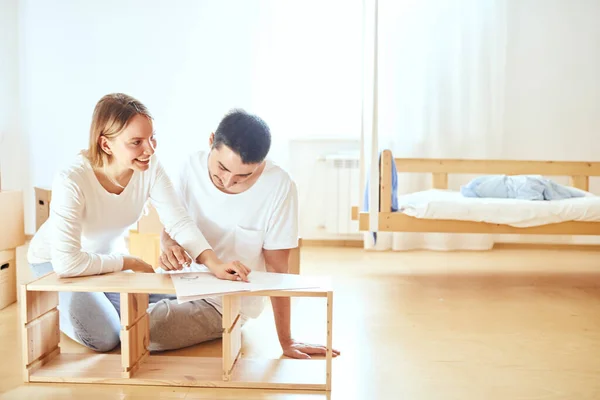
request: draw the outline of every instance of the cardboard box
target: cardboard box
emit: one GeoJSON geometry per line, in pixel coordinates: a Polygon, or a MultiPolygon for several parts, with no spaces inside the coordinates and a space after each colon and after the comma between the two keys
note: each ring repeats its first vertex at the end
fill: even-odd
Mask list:
{"type": "Polygon", "coordinates": [[[46,188],[34,187],[35,192],[36,214],[36,231],[40,228],[43,223],[49,218],[50,208],[51,194],[51,189],[46,188]]]}
{"type": "Polygon", "coordinates": [[[5,250],[11,250],[25,243],[24,209],[23,196],[23,191],[0,191],[0,251],[5,250]]]}
{"type": "Polygon", "coordinates": [[[163,226],[156,211],[153,207],[149,205],[147,210],[149,211],[148,215],[143,215],[138,222],[137,227],[137,231],[142,234],[159,234],[163,231],[163,226]]]}
{"type": "Polygon", "coordinates": [[[2,309],[17,301],[16,280],[16,254],[15,250],[6,250],[0,252],[0,309],[2,309]]]}

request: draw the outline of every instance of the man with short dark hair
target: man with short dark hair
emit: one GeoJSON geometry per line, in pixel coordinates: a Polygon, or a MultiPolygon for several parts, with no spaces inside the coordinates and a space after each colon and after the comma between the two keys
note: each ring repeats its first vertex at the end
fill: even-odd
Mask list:
{"type": "MultiPolygon", "coordinates": [[[[298,203],[296,186],[288,173],[267,158],[271,143],[271,133],[266,123],[258,116],[236,109],[226,114],[209,140],[210,152],[199,151],[192,154],[186,161],[176,182],[187,211],[201,230],[216,254],[223,261],[230,262],[238,260],[251,270],[288,273],[289,250],[298,246],[298,203]]],[[[301,343],[292,338],[290,326],[290,299],[286,297],[271,297],[278,336],[284,355],[295,358],[310,358],[311,354],[326,355],[325,346],[301,343]]],[[[221,296],[187,303],[196,326],[181,335],[190,337],[186,340],[191,344],[221,336],[221,329],[201,329],[207,326],[214,327],[221,321],[222,307],[221,296]]],[[[182,270],[191,261],[180,246],[163,231],[162,240],[163,253],[160,258],[160,266],[166,270],[182,270]]],[[[264,308],[265,298],[256,296],[242,297],[241,316],[244,322],[249,318],[257,318],[264,308]]],[[[161,330],[168,327],[151,326],[152,341],[160,343],[161,330]]],[[[238,279],[246,280],[246,276],[242,274],[238,279]]],[[[165,348],[170,340],[165,338],[165,348]]],[[[186,330],[183,325],[178,331],[186,330]]],[[[340,353],[334,349],[334,356],[340,353]]]]}

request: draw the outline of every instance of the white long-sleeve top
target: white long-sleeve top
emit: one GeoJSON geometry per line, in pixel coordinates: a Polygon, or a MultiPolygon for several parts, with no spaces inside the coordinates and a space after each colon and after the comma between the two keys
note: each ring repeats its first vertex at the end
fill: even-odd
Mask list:
{"type": "Polygon", "coordinates": [[[58,173],[53,182],[49,218],[34,235],[28,250],[28,263],[51,262],[54,270],[60,277],[94,275],[123,270],[123,255],[128,253],[125,245],[124,236],[126,232],[141,216],[148,200],[154,206],[167,233],[176,241],[195,259],[202,252],[211,247],[197,226],[188,215],[176,193],[170,180],[155,155],[151,159],[149,169],[143,172],[134,171],[130,181],[123,191],[118,195],[107,192],[97,179],[89,161],[85,156],[79,155],[72,164],[58,173]]]}

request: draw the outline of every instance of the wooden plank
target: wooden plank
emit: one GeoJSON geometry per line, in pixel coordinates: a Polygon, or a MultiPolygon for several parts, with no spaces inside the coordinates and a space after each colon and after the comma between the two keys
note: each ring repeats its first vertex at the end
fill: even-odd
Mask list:
{"type": "Polygon", "coordinates": [[[150,205],[147,206],[148,215],[142,215],[137,224],[137,232],[144,234],[156,234],[160,235],[164,227],[163,226],[160,220],[158,213],[155,208],[150,205]]]}
{"type": "Polygon", "coordinates": [[[56,357],[59,355],[61,350],[60,347],[56,347],[54,350],[37,360],[28,365],[25,366],[25,371],[24,382],[29,382],[31,374],[43,366],[49,363],[56,357]]]}
{"type": "Polygon", "coordinates": [[[37,318],[51,310],[57,308],[58,304],[58,292],[27,291],[27,301],[22,301],[22,307],[24,319],[24,323],[29,322],[37,318]]]}
{"type": "Polygon", "coordinates": [[[351,220],[353,221],[357,221],[358,219],[359,211],[359,207],[357,206],[352,206],[351,209],[351,220]]]}
{"type": "Polygon", "coordinates": [[[247,296],[258,296],[281,297],[326,297],[328,288],[324,285],[319,288],[311,289],[283,290],[268,290],[252,292],[244,292],[236,293],[236,296],[244,297],[247,296]]]}
{"type": "Polygon", "coordinates": [[[126,371],[121,371],[121,376],[128,379],[133,377],[134,375],[139,369],[143,364],[150,354],[150,350],[146,350],[134,365],[126,371]]]}
{"type": "Polygon", "coordinates": [[[304,247],[355,247],[362,248],[364,245],[364,241],[361,239],[337,240],[339,239],[316,239],[314,240],[304,240],[304,247]]]}
{"type": "Polygon", "coordinates": [[[288,273],[293,274],[300,274],[300,246],[290,250],[288,258],[288,273]]]}
{"type": "Polygon", "coordinates": [[[578,176],[571,176],[570,179],[570,185],[574,187],[585,191],[589,191],[589,178],[590,177],[586,176],[576,175],[578,176]]]}
{"type": "Polygon", "coordinates": [[[58,304],[58,292],[43,292],[27,291],[27,285],[21,285],[20,290],[20,308],[22,328],[21,341],[22,350],[23,382],[29,382],[31,372],[48,362],[60,352],[59,344],[60,336],[58,304]]]}
{"type": "Polygon", "coordinates": [[[239,359],[229,381],[222,381],[222,361],[220,357],[155,356],[151,354],[130,379],[122,377],[120,369],[120,356],[116,354],[63,354],[59,355],[50,362],[31,374],[31,382],[91,383],[106,384],[197,387],[251,388],[262,389],[282,389],[325,390],[325,378],[326,362],[322,359],[301,360],[291,359],[275,359],[271,360],[239,359]]]}
{"type": "Polygon", "coordinates": [[[81,292],[106,292],[176,294],[171,278],[168,274],[140,273],[117,272],[100,275],[68,278],[61,278],[53,273],[48,275],[27,285],[29,290],[81,292]]]}
{"type": "Polygon", "coordinates": [[[437,189],[448,189],[448,173],[443,173],[437,172],[432,174],[432,188],[437,189]]]}
{"type": "Polygon", "coordinates": [[[222,307],[223,311],[222,320],[222,326],[225,332],[230,332],[239,317],[241,305],[241,300],[239,296],[235,295],[225,295],[222,299],[222,307]]]}
{"type": "Polygon", "coordinates": [[[120,302],[121,324],[123,329],[128,329],[133,326],[136,322],[146,314],[149,303],[149,294],[145,293],[120,293],[120,302]]]}
{"type": "Polygon", "coordinates": [[[120,333],[121,345],[122,370],[124,377],[130,378],[134,370],[138,368],[141,363],[148,353],[148,349],[150,341],[149,316],[146,311],[148,306],[148,294],[131,294],[121,293],[121,322],[122,328],[120,333]]]}
{"type": "Polygon", "coordinates": [[[60,338],[59,319],[59,313],[57,309],[53,309],[34,320],[25,324],[24,338],[26,345],[26,352],[24,360],[27,366],[39,359],[53,352],[58,346],[60,338]]]}
{"type": "Polygon", "coordinates": [[[235,364],[241,353],[241,324],[238,317],[237,318],[232,329],[223,333],[222,346],[223,344],[223,380],[229,380],[235,364]]]}
{"type": "Polygon", "coordinates": [[[20,312],[20,321],[21,329],[20,327],[21,345],[21,359],[22,371],[21,369],[22,377],[24,382],[29,382],[29,371],[25,362],[23,361],[28,358],[29,348],[28,350],[27,331],[25,324],[29,322],[28,315],[28,309],[27,302],[29,294],[27,290],[27,286],[24,284],[19,287],[21,300],[19,304],[20,306],[19,314],[20,312]]]}
{"type": "MultiPolygon", "coordinates": [[[[396,213],[380,213],[379,218],[379,231],[402,232],[426,232],[449,233],[482,233],[505,234],[533,234],[556,235],[600,235],[600,222],[586,222],[572,221],[525,228],[520,228],[507,225],[478,222],[466,221],[421,219],[412,217],[402,213],[398,212],[396,213]]],[[[360,213],[360,230],[368,231],[368,213],[360,213]]]]}
{"type": "Polygon", "coordinates": [[[326,390],[331,390],[332,384],[332,369],[333,347],[332,327],[333,311],[333,292],[329,292],[327,296],[327,334],[326,357],[326,390]]]}
{"type": "MultiPolygon", "coordinates": [[[[130,230],[129,235],[129,251],[131,255],[141,258],[144,261],[156,268],[158,267],[158,261],[161,253],[160,244],[160,233],[141,233],[134,230],[130,230]]],[[[151,227],[146,228],[151,230],[151,227]]]]}
{"type": "Polygon", "coordinates": [[[391,212],[392,194],[392,153],[388,150],[384,150],[381,157],[380,184],[380,210],[378,211],[385,212],[391,212]]]}
{"type": "Polygon", "coordinates": [[[530,174],[537,174],[553,176],[600,176],[600,162],[556,161],[487,160],[475,159],[441,159],[399,158],[395,158],[396,167],[398,172],[413,173],[444,173],[467,174],[505,174],[509,175],[530,174]]]}
{"type": "Polygon", "coordinates": [[[25,366],[25,375],[23,381],[25,382],[29,382],[31,375],[40,368],[47,364],[60,354],[60,347],[56,347],[54,350],[47,354],[43,357],[38,359],[30,364],[25,366]]]}
{"type": "MultiPolygon", "coordinates": [[[[43,291],[88,292],[146,293],[176,294],[171,278],[168,274],[140,273],[117,272],[108,274],[71,278],[60,278],[54,273],[48,275],[27,285],[28,290],[43,291]]],[[[327,282],[323,282],[323,287],[311,289],[281,290],[268,290],[253,292],[243,292],[234,294],[238,296],[267,296],[290,297],[326,297],[328,289],[327,282]]]]}

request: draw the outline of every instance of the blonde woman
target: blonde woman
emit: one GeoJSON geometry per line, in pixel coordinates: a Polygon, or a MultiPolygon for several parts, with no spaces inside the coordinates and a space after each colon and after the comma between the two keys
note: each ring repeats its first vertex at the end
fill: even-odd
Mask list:
{"type": "MultiPolygon", "coordinates": [[[[195,261],[208,267],[219,279],[247,279],[248,269],[240,262],[224,263],[219,260],[201,232],[183,208],[169,179],[155,155],[156,141],[151,114],[141,102],[125,94],[117,93],[104,96],[96,105],[91,122],[89,147],[57,174],[52,186],[52,199],[49,218],[40,228],[31,241],[28,254],[28,260],[35,277],[54,271],[61,277],[94,275],[126,270],[142,273],[154,273],[153,267],[138,258],[127,255],[124,240],[125,231],[139,219],[148,200],[155,207],[165,229],[195,261]]],[[[60,328],[69,337],[96,351],[110,351],[119,344],[119,295],[115,293],[61,293],[59,297],[60,328]]],[[[162,350],[152,345],[155,337],[161,345],[170,348],[183,347],[221,336],[221,314],[205,300],[180,304],[170,296],[150,295],[151,350],[162,350]],[[157,323],[163,327],[160,331],[151,328],[157,323]],[[172,326],[172,330],[165,331],[164,326],[172,326]],[[177,331],[182,325],[187,329],[177,331]]],[[[185,255],[179,255],[180,265],[192,261],[185,255]]]]}

